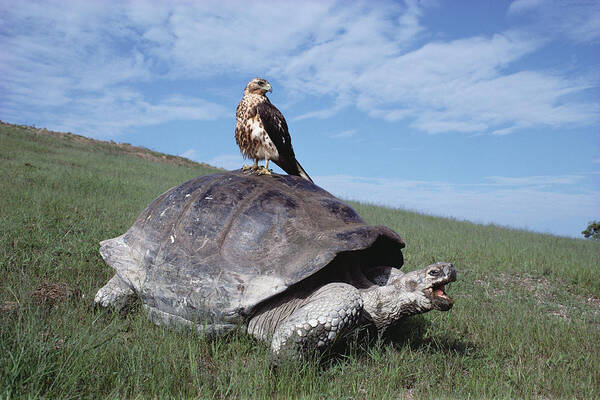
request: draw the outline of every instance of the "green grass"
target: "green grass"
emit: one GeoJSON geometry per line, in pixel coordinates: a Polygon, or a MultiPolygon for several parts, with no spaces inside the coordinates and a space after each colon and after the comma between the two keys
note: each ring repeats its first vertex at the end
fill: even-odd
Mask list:
{"type": "Polygon", "coordinates": [[[270,370],[267,346],[239,333],[210,341],[188,331],[155,327],[140,310],[126,315],[92,310],[93,294],[113,275],[98,253],[98,241],[122,234],[149,202],[165,190],[188,179],[214,170],[194,164],[175,165],[171,156],[158,163],[139,157],[114,144],[80,140],[2,124],[0,128],[0,276],[0,398],[291,398],[344,399],[449,398],[600,398],[600,243],[482,225],[362,204],[352,204],[368,223],[388,225],[400,233],[408,244],[405,250],[406,269],[416,269],[436,261],[453,261],[460,274],[449,290],[456,302],[450,313],[433,312],[409,319],[398,331],[372,345],[353,343],[348,351],[327,363],[309,361],[270,370]],[[41,283],[66,283],[73,289],[64,301],[41,305],[33,293],[41,283]]]}

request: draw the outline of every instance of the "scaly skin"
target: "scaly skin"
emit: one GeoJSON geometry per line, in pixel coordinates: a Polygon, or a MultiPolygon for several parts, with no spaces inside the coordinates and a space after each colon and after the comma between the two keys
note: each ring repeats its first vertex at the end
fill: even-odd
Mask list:
{"type": "Polygon", "coordinates": [[[404,274],[394,269],[392,274],[389,267],[380,269],[389,273],[369,277],[370,281],[377,283],[368,287],[359,289],[349,283],[335,282],[323,286],[308,295],[304,291],[300,293],[289,293],[286,298],[281,299],[266,310],[258,313],[249,323],[248,332],[261,340],[270,341],[272,354],[276,363],[280,358],[290,359],[302,357],[304,353],[324,348],[330,345],[346,333],[355,329],[361,324],[373,324],[381,335],[392,324],[408,316],[423,313],[435,309],[444,311],[452,308],[453,300],[444,293],[444,285],[456,279],[456,272],[451,263],[436,263],[426,268],[404,274]]]}
{"type": "MultiPolygon", "coordinates": [[[[358,269],[350,267],[346,269],[347,274],[338,281],[325,284],[312,291],[305,287],[298,290],[286,292],[284,296],[265,305],[249,320],[247,332],[259,339],[270,343],[274,363],[281,359],[297,359],[309,352],[326,348],[341,337],[362,325],[371,324],[381,334],[392,324],[406,317],[435,309],[445,311],[452,307],[454,301],[444,293],[444,285],[456,280],[456,271],[451,263],[437,263],[420,270],[403,273],[396,268],[382,267],[371,269],[364,274],[358,269]]],[[[122,308],[136,296],[128,285],[115,275],[97,294],[94,301],[98,306],[122,308]]],[[[153,320],[165,321],[176,318],[178,324],[193,326],[200,332],[208,334],[220,334],[236,328],[233,324],[200,325],[147,306],[153,320]]]]}
{"type": "Polygon", "coordinates": [[[321,349],[330,345],[338,338],[355,327],[359,319],[363,304],[359,291],[351,285],[336,282],[323,286],[308,297],[302,306],[297,309],[275,329],[271,343],[271,350],[274,355],[281,356],[292,356],[299,350],[321,349]]]}
{"type": "Polygon", "coordinates": [[[133,291],[119,276],[115,274],[104,287],[101,288],[97,293],[94,299],[94,305],[106,308],[110,306],[118,310],[120,310],[132,302],[135,297],[135,293],[133,291]]]}

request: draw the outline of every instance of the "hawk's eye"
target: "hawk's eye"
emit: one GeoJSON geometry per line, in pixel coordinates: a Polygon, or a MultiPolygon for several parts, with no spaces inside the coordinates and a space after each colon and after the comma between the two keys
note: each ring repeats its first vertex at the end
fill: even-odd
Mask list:
{"type": "Polygon", "coordinates": [[[436,269],[429,271],[429,275],[435,277],[440,275],[440,271],[436,269]]]}

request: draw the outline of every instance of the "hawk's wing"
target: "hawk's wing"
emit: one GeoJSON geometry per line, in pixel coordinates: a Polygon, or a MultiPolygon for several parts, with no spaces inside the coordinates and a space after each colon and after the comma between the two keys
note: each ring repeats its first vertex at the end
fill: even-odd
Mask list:
{"type": "Polygon", "coordinates": [[[261,120],[265,130],[279,153],[279,160],[274,160],[286,173],[294,175],[299,175],[297,164],[292,146],[287,124],[284,117],[278,109],[267,101],[256,106],[257,113],[261,120]]]}

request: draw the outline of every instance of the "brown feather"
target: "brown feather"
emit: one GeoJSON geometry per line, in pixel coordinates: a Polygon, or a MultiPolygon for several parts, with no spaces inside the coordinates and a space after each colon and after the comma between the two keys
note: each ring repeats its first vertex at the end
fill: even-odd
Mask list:
{"type": "Polygon", "coordinates": [[[259,78],[255,78],[247,85],[242,98],[236,109],[236,128],[235,133],[236,141],[244,157],[256,160],[268,159],[274,162],[290,175],[297,175],[312,182],[312,180],[296,160],[292,146],[287,124],[282,114],[269,100],[264,93],[271,88],[268,82],[259,78]]]}

